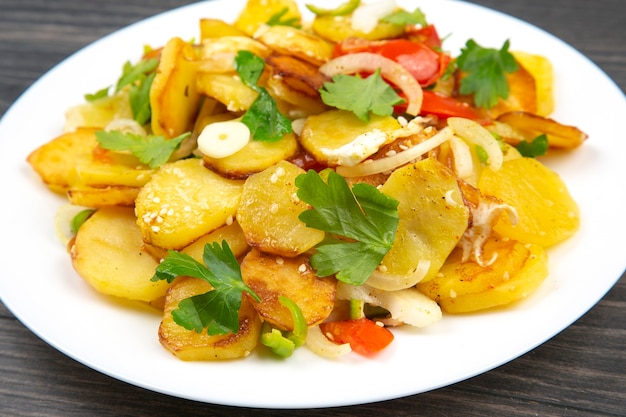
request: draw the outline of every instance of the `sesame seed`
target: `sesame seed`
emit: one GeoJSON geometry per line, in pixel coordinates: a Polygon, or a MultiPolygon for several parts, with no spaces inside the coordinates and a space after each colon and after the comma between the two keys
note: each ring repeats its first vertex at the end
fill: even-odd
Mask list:
{"type": "Polygon", "coordinates": [[[273,214],[276,214],[278,212],[279,206],[277,203],[273,203],[270,208],[270,212],[273,214]]]}
{"type": "Polygon", "coordinates": [[[301,264],[300,266],[299,264],[298,271],[301,273],[303,273],[307,271],[307,265],[305,264],[301,264]]]}
{"type": "Polygon", "coordinates": [[[152,232],[157,233],[160,231],[160,227],[158,226],[151,226],[151,228],[152,232]]]}
{"type": "Polygon", "coordinates": [[[233,224],[234,220],[232,215],[229,215],[226,219],[226,225],[230,225],[229,226],[233,224]]]}
{"type": "Polygon", "coordinates": [[[284,262],[283,258],[279,257],[275,257],[277,258],[275,260],[277,264],[282,265],[284,264],[284,262]]]}

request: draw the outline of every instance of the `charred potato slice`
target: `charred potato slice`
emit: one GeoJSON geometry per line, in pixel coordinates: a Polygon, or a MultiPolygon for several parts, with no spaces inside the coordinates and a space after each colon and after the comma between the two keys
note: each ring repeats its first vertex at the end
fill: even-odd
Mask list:
{"type": "Polygon", "coordinates": [[[242,276],[247,285],[251,287],[261,299],[261,303],[252,302],[262,318],[278,328],[285,330],[293,330],[293,319],[289,310],[280,303],[279,296],[287,297],[300,307],[308,326],[320,323],[328,317],[334,306],[336,283],[335,278],[318,278],[309,264],[308,257],[303,255],[292,258],[282,258],[253,249],[244,258],[241,265],[242,276]]]}
{"type": "Polygon", "coordinates": [[[158,330],[159,340],[163,346],[181,360],[190,361],[203,361],[236,359],[248,356],[257,345],[261,329],[261,322],[256,311],[247,297],[243,297],[239,314],[239,328],[237,333],[231,333],[224,335],[208,335],[206,331],[199,333],[193,330],[189,330],[179,325],[173,320],[172,311],[178,308],[178,304],[184,299],[211,291],[212,287],[205,281],[188,277],[180,277],[173,282],[166,296],[163,317],[158,330]]]}
{"type": "Polygon", "coordinates": [[[331,59],[333,52],[333,44],[316,35],[291,26],[276,25],[265,28],[255,35],[257,39],[279,54],[291,55],[317,66],[319,66],[331,59]]]}

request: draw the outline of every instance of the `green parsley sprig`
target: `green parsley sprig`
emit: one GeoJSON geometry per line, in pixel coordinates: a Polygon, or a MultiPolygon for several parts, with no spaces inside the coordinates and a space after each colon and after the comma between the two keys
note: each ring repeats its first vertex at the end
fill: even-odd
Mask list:
{"type": "Polygon", "coordinates": [[[172,315],[175,322],[185,328],[200,333],[206,328],[209,335],[220,335],[237,332],[239,328],[239,312],[244,291],[252,296],[256,301],[260,301],[258,295],[248,286],[243,281],[239,264],[226,241],[223,241],[221,246],[217,242],[205,245],[203,255],[204,265],[188,255],[173,251],[169,251],[167,256],[157,267],[152,281],[166,280],[171,283],[174,279],[180,276],[188,276],[204,280],[211,284],[214,289],[206,293],[190,297],[181,301],[177,309],[172,311],[172,315]]]}
{"type": "Polygon", "coordinates": [[[279,11],[270,16],[270,17],[266,23],[269,26],[288,26],[298,28],[300,27],[300,18],[296,17],[287,18],[283,19],[289,12],[289,8],[285,7],[279,11]]]}
{"type": "Polygon", "coordinates": [[[479,107],[490,108],[496,105],[499,98],[507,98],[509,94],[509,86],[505,74],[515,72],[519,67],[514,57],[509,51],[510,42],[506,40],[501,49],[485,48],[476,43],[473,39],[469,39],[456,60],[457,67],[466,74],[460,82],[460,94],[474,94],[474,102],[479,107]]]}
{"type": "Polygon", "coordinates": [[[324,103],[330,106],[353,112],[358,117],[365,122],[369,121],[370,113],[381,116],[388,116],[393,114],[394,106],[404,101],[389,84],[382,79],[380,68],[377,71],[366,78],[341,74],[336,75],[332,77],[332,82],[326,82],[320,90],[321,97],[324,103]]]}
{"type": "Polygon", "coordinates": [[[301,213],[299,218],[309,227],[327,232],[327,238],[316,247],[316,251],[309,260],[319,277],[335,275],[338,280],[355,285],[362,285],[378,266],[393,244],[399,220],[398,211],[398,201],[380,192],[376,187],[363,183],[356,184],[350,189],[344,178],[334,172],[330,171],[326,183],[317,172],[311,170],[296,177],[297,195],[302,200],[313,207],[301,213]]]}
{"type": "Polygon", "coordinates": [[[241,79],[247,86],[258,92],[258,96],[241,120],[250,130],[253,140],[266,141],[271,142],[280,140],[284,135],[292,132],[291,120],[289,119],[279,111],[276,102],[265,88],[258,85],[258,82],[263,72],[265,64],[262,58],[246,50],[240,50],[235,58],[235,68],[241,79]]]}
{"type": "Polygon", "coordinates": [[[533,139],[532,141],[521,141],[516,147],[522,156],[534,158],[540,156],[546,155],[549,145],[548,138],[546,134],[541,134],[533,139]]]}
{"type": "Polygon", "coordinates": [[[156,168],[167,162],[171,156],[180,146],[183,140],[189,136],[189,132],[183,134],[170,140],[162,136],[153,135],[145,136],[137,135],[129,132],[125,133],[120,131],[96,131],[96,139],[100,146],[105,149],[120,152],[128,151],[139,159],[141,163],[148,165],[152,169],[156,168]]]}
{"type": "Polygon", "coordinates": [[[423,27],[428,26],[426,18],[424,14],[420,8],[417,8],[412,12],[403,9],[399,9],[388,15],[382,18],[381,21],[395,25],[400,26],[406,26],[419,25],[423,27]]]}

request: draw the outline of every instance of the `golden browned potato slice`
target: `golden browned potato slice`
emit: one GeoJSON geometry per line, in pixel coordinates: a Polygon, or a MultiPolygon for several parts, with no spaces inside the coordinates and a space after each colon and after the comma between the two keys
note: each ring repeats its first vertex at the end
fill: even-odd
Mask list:
{"type": "Polygon", "coordinates": [[[160,62],[150,92],[150,103],[152,111],[151,129],[155,135],[163,135],[167,138],[173,138],[191,130],[196,116],[200,97],[197,90],[196,77],[198,66],[198,61],[192,45],[179,38],[175,37],[170,39],[161,52],[160,62]]]}
{"type": "Polygon", "coordinates": [[[196,81],[198,89],[201,93],[216,100],[225,105],[228,111],[235,112],[244,112],[249,108],[257,97],[258,93],[247,86],[242,82],[240,78],[230,74],[225,74],[202,72],[199,73],[196,81]]]}
{"type": "Polygon", "coordinates": [[[158,333],[161,344],[178,358],[187,361],[202,361],[236,359],[248,356],[257,345],[261,329],[261,322],[256,311],[247,297],[243,297],[239,315],[239,329],[237,333],[231,333],[224,335],[208,335],[206,331],[199,333],[193,330],[188,330],[174,322],[171,312],[178,308],[178,304],[184,299],[211,291],[212,287],[206,282],[199,279],[187,277],[180,277],[173,282],[166,296],[163,316],[158,333]]]}
{"type": "Polygon", "coordinates": [[[163,165],[152,177],[150,181],[142,188],[136,200],[136,217],[145,242],[160,247],[170,249],[181,249],[202,236],[226,224],[228,220],[234,217],[242,191],[243,181],[226,179],[204,167],[201,159],[190,158],[163,165]]]}
{"type": "Polygon", "coordinates": [[[534,158],[523,157],[506,161],[498,171],[488,169],[484,170],[479,180],[478,187],[483,194],[494,196],[510,206],[514,207],[517,212],[518,220],[516,224],[512,224],[508,216],[503,215],[493,229],[503,235],[522,242],[535,244],[547,247],[554,245],[569,238],[578,230],[580,223],[580,215],[578,205],[569,192],[567,187],[559,175],[534,158]]]}
{"type": "Polygon", "coordinates": [[[280,54],[291,55],[317,66],[319,66],[331,59],[333,52],[333,44],[316,35],[294,27],[281,25],[277,25],[262,29],[255,35],[258,40],[273,50],[280,54]]]}
{"type": "Polygon", "coordinates": [[[225,240],[228,244],[235,257],[239,258],[245,254],[249,247],[246,241],[245,236],[239,224],[236,221],[224,226],[200,238],[188,246],[182,249],[181,252],[191,256],[199,262],[203,262],[204,245],[216,242],[220,244],[225,240]]]}
{"type": "Polygon", "coordinates": [[[473,261],[462,262],[462,249],[456,249],[433,280],[417,284],[417,288],[440,305],[446,313],[465,313],[507,305],[525,298],[534,292],[548,275],[546,251],[537,245],[526,245],[510,239],[503,239],[495,235],[490,237],[485,245],[484,259],[494,261],[486,265],[480,265],[473,261]]]}
{"type": "Polygon", "coordinates": [[[224,176],[231,178],[245,179],[251,175],[262,171],[285,159],[292,157],[298,149],[298,142],[293,134],[287,134],[280,140],[272,142],[253,140],[249,141],[242,149],[231,155],[221,158],[215,158],[205,155],[203,157],[204,163],[211,168],[224,176]]]}
{"type": "Polygon", "coordinates": [[[200,18],[200,40],[203,41],[207,39],[220,37],[227,36],[245,36],[245,33],[238,29],[233,25],[224,21],[219,19],[209,18],[200,18]]]}
{"type": "Polygon", "coordinates": [[[100,129],[94,128],[79,128],[75,131],[63,134],[53,139],[49,142],[39,147],[28,155],[27,161],[48,187],[53,191],[62,193],[66,192],[70,185],[74,171],[75,161],[83,157],[90,157],[93,150],[97,144],[95,136],[95,132],[100,129]]]}
{"type": "Polygon", "coordinates": [[[405,27],[401,25],[395,25],[385,22],[379,22],[375,28],[370,32],[366,33],[352,28],[352,23],[351,16],[316,16],[312,24],[312,30],[319,36],[332,42],[339,42],[350,37],[357,37],[369,40],[376,40],[400,37],[405,31],[405,27]]]}
{"type": "Polygon", "coordinates": [[[271,17],[286,10],[286,12],[280,20],[284,21],[292,19],[296,19],[294,23],[300,24],[301,16],[297,3],[293,0],[248,0],[244,8],[241,12],[234,24],[235,27],[245,33],[249,36],[253,36],[258,29],[269,21],[271,17]]]}
{"type": "Polygon", "coordinates": [[[253,304],[263,319],[280,329],[293,331],[293,319],[290,311],[279,302],[279,295],[288,298],[298,305],[303,314],[308,326],[320,323],[329,316],[333,308],[335,298],[336,282],[335,278],[318,278],[309,264],[308,257],[303,255],[292,258],[283,258],[253,249],[246,256],[242,262],[241,269],[243,279],[261,299],[260,303],[253,301],[253,304]]]}
{"type": "Polygon", "coordinates": [[[135,300],[150,302],[164,295],[168,286],[167,281],[152,282],[151,279],[158,264],[142,247],[143,243],[140,231],[135,220],[133,208],[108,207],[97,210],[80,228],[73,244],[70,249],[73,265],[78,274],[95,289],[103,294],[135,300]]]}
{"type": "Polygon", "coordinates": [[[333,153],[340,148],[356,139],[359,135],[377,130],[384,132],[389,132],[400,128],[400,124],[391,116],[380,116],[372,115],[367,123],[359,119],[354,113],[342,110],[330,110],[320,114],[311,116],[307,118],[300,136],[300,143],[317,161],[326,165],[333,166],[338,165],[338,157],[333,153]],[[341,129],[336,128],[341,125],[341,129]]]}
{"type": "Polygon", "coordinates": [[[393,246],[383,259],[378,271],[368,280],[367,284],[385,290],[396,290],[413,286],[416,282],[433,277],[457,244],[467,227],[469,219],[469,211],[465,204],[454,173],[434,158],[428,158],[396,170],[379,190],[385,194],[399,201],[398,212],[400,219],[393,246]]]}
{"type": "Polygon", "coordinates": [[[244,184],[239,207],[237,211],[237,219],[250,245],[266,252],[289,257],[295,256],[309,250],[324,238],[324,232],[307,227],[297,216],[309,207],[296,196],[297,190],[294,179],[305,171],[286,161],[282,161],[277,164],[248,178],[244,184]]]}
{"type": "Polygon", "coordinates": [[[80,185],[72,185],[67,191],[68,198],[71,204],[76,205],[96,208],[110,206],[133,207],[140,189],[139,187],[121,186],[110,186],[96,187],[80,185]]]}
{"type": "Polygon", "coordinates": [[[244,50],[249,51],[262,58],[266,57],[272,52],[269,48],[258,40],[242,35],[244,36],[224,36],[216,38],[210,38],[203,41],[202,46],[201,59],[199,69],[200,72],[218,73],[234,73],[236,69],[235,66],[235,58],[239,51],[244,50]]]}

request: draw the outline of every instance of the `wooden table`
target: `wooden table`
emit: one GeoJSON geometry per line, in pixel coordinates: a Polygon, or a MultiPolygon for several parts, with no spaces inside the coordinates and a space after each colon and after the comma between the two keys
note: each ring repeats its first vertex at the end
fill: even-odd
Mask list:
{"type": "MultiPolygon", "coordinates": [[[[546,343],[514,361],[487,373],[442,389],[392,401],[352,407],[297,411],[302,416],[407,416],[411,415],[516,416],[538,415],[543,416],[626,415],[626,320],[623,313],[626,307],[626,280],[623,276],[616,286],[590,311],[570,327],[546,343]]],[[[56,351],[26,329],[4,306],[0,305],[0,416],[126,416],[183,415],[187,416],[252,415],[262,416],[293,415],[293,411],[260,410],[242,409],[198,403],[147,391],[98,373],[56,351]]],[[[109,0],[101,2],[78,0],[0,0],[0,115],[34,81],[65,57],[90,42],[119,28],[151,15],[192,2],[183,0],[109,0]]],[[[535,24],[568,42],[592,59],[624,90],[626,86],[626,0],[479,0],[473,2],[499,10],[535,24]]],[[[582,79],[580,88],[594,88],[582,79]]],[[[617,179],[620,187],[625,179],[617,179]]],[[[606,120],[616,124],[624,121],[606,120]]],[[[11,239],[5,237],[5,247],[11,239]]]]}

